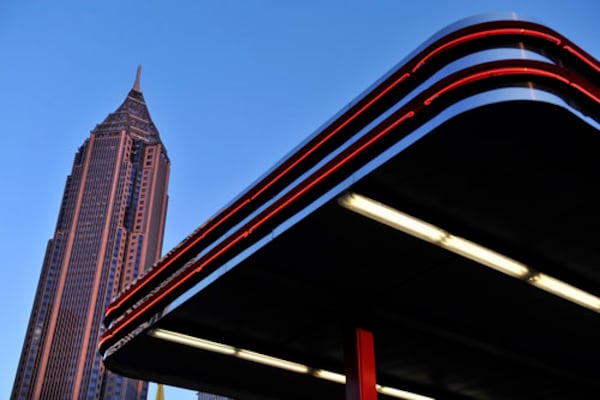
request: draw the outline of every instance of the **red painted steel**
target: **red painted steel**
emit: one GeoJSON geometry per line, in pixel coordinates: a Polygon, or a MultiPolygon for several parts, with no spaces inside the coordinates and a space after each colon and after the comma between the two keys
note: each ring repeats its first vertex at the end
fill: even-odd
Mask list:
{"type": "Polygon", "coordinates": [[[362,328],[351,328],[347,333],[345,348],[346,396],[346,400],[377,400],[378,397],[376,387],[376,372],[374,342],[373,333],[362,328]]]}

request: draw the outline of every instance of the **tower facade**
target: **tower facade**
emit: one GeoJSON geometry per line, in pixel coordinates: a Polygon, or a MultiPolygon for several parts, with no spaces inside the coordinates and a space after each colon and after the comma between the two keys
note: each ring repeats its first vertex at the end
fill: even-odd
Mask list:
{"type": "Polygon", "coordinates": [[[71,172],[67,179],[54,235],[48,243],[12,392],[11,399],[101,399],[138,400],[147,398],[147,383],[121,377],[105,370],[97,346],[103,330],[102,319],[106,308],[112,297],[143,273],[160,257],[168,199],[167,192],[170,164],[166,150],[152,121],[140,88],[140,66],[134,86],[118,109],[96,126],[75,155],[71,172]]]}

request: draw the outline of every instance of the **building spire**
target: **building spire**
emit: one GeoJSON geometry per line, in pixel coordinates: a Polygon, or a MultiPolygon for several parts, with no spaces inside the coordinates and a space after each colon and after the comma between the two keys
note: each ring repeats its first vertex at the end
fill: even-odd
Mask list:
{"type": "Polygon", "coordinates": [[[134,90],[138,92],[141,92],[140,85],[140,81],[142,68],[141,64],[139,64],[137,70],[136,78],[133,89],[134,90]]]}

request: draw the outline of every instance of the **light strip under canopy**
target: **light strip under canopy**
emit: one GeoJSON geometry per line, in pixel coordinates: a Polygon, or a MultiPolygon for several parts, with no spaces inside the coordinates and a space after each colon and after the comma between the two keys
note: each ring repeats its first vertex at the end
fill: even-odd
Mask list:
{"type": "MultiPolygon", "coordinates": [[[[321,369],[312,368],[306,365],[239,348],[232,346],[164,329],[151,329],[148,334],[153,337],[163,340],[204,350],[223,354],[247,360],[253,362],[299,373],[304,373],[322,379],[342,384],[345,384],[346,380],[345,375],[321,369]]],[[[377,384],[376,387],[377,392],[389,396],[406,400],[435,400],[434,398],[403,390],[377,384]]]]}
{"type": "Polygon", "coordinates": [[[338,199],[340,205],[359,214],[396,229],[412,236],[431,243],[503,273],[525,281],[539,288],[597,312],[600,312],[600,298],[553,277],[538,272],[518,261],[476,243],[450,233],[434,225],[362,195],[354,193],[348,193],[338,199]]]}

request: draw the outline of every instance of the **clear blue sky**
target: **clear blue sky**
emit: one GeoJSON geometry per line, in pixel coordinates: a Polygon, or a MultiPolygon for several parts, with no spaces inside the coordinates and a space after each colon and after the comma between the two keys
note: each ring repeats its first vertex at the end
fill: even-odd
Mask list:
{"type": "MultiPolygon", "coordinates": [[[[9,398],[47,240],[52,237],[64,186],[75,152],[94,127],[119,106],[133,85],[137,64],[143,65],[141,86],[151,114],[172,159],[170,199],[163,252],[166,252],[223,206],[329,118],[436,31],[464,17],[489,12],[517,12],[549,25],[580,45],[598,59],[600,55],[600,0],[495,1],[491,0],[418,1],[394,0],[316,0],[287,1],[283,0],[61,1],[1,0],[0,5],[0,119],[2,134],[0,217],[0,245],[1,255],[0,304],[3,321],[0,331],[0,399],[9,398]]],[[[195,399],[194,392],[166,388],[166,399],[195,399]]],[[[156,388],[151,385],[151,400],[156,388]]]]}

